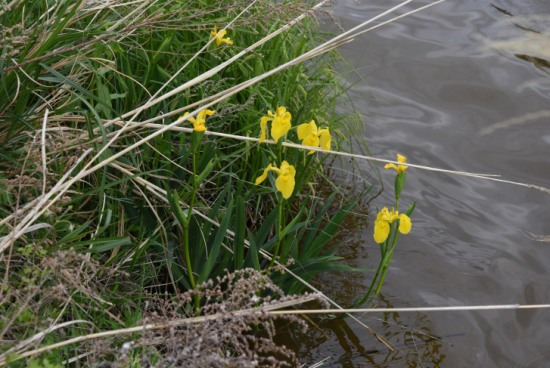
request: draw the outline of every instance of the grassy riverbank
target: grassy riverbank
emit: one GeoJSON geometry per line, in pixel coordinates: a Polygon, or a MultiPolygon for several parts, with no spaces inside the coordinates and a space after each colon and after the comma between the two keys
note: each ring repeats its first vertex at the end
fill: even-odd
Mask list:
{"type": "MultiPolygon", "coordinates": [[[[351,140],[360,123],[355,116],[342,116],[336,107],[345,104],[345,86],[332,71],[340,59],[336,51],[288,68],[225,98],[237,86],[281,65],[314,48],[321,39],[314,12],[307,12],[301,1],[290,1],[283,5],[260,1],[236,0],[222,6],[216,1],[18,1],[1,9],[0,68],[0,219],[1,253],[0,330],[0,362],[18,358],[38,347],[53,347],[32,355],[36,367],[73,361],[86,365],[99,360],[138,363],[145,355],[153,362],[163,361],[163,342],[126,345],[133,335],[86,344],[76,343],[53,350],[54,344],[87,334],[135,326],[150,320],[207,313],[208,292],[180,298],[181,294],[208,280],[245,267],[271,271],[272,278],[287,295],[302,292],[305,285],[288,273],[274,272],[271,254],[306,281],[321,271],[347,268],[325,247],[359,197],[350,198],[325,174],[326,156],[283,146],[281,142],[299,143],[296,126],[314,120],[318,128],[329,129],[332,149],[359,143],[351,140]],[[260,118],[284,106],[291,115],[291,128],[276,145],[243,140],[261,136],[260,118]],[[224,98],[208,108],[216,112],[205,118],[206,133],[166,127],[188,111],[194,116],[215,96],[224,98]],[[280,190],[281,171],[271,172],[263,183],[254,183],[270,163],[281,168],[285,160],[295,169],[290,195],[280,190]],[[213,69],[303,14],[307,15],[290,28],[239,57],[221,70],[213,69]],[[157,99],[187,82],[190,86],[172,95],[157,99]],[[218,36],[219,46],[211,34],[228,25],[226,34],[218,36]],[[188,82],[207,73],[212,75],[197,83],[188,82]],[[243,137],[216,136],[211,133],[225,133],[243,137]]],[[[280,120],[268,121],[268,141],[280,120]]],[[[195,126],[187,119],[176,126],[187,128],[195,126]]],[[[258,289],[258,298],[274,291],[258,289]]],[[[23,358],[13,366],[26,366],[23,358]]]]}

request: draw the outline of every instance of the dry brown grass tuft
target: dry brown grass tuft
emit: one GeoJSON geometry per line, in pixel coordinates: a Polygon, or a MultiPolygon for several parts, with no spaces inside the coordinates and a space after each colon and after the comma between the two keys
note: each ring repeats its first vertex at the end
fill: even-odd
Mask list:
{"type": "MultiPolygon", "coordinates": [[[[144,366],[199,367],[294,367],[298,365],[294,352],[285,346],[276,344],[273,339],[276,334],[273,316],[266,313],[265,309],[285,302],[298,300],[303,297],[285,297],[280,289],[265,275],[251,269],[244,269],[203,284],[196,292],[204,302],[199,314],[203,316],[221,315],[219,317],[196,324],[149,330],[136,340],[125,343],[117,352],[117,366],[130,364],[133,351],[148,352],[141,355],[140,364],[144,366]],[[237,313],[244,310],[255,310],[247,314],[237,313]]],[[[147,323],[162,324],[182,318],[182,313],[190,318],[195,315],[192,308],[194,292],[188,292],[181,295],[177,301],[167,300],[156,300],[148,303],[144,316],[147,323]]],[[[305,323],[298,318],[285,318],[284,320],[297,323],[306,329],[305,323]]]]}
{"type": "MultiPolygon", "coordinates": [[[[128,280],[127,275],[108,273],[87,257],[72,253],[60,252],[54,257],[44,256],[40,266],[32,270],[19,270],[19,266],[26,264],[19,256],[14,257],[12,275],[19,274],[25,275],[25,289],[19,289],[10,283],[7,292],[0,295],[1,322],[3,328],[0,338],[4,346],[12,345],[0,355],[0,366],[7,364],[7,357],[16,353],[19,359],[56,353],[63,347],[74,354],[68,361],[95,367],[125,367],[134,365],[160,367],[292,367],[298,364],[294,351],[273,341],[276,334],[275,320],[296,323],[305,330],[306,324],[295,316],[273,316],[268,311],[317,299],[316,295],[285,296],[266,274],[250,269],[243,269],[200,285],[197,289],[177,296],[146,294],[144,304],[132,303],[130,299],[102,300],[105,290],[113,287],[113,280],[117,278],[122,289],[116,296],[129,295],[138,287],[128,280]],[[93,322],[93,313],[106,313],[119,322],[128,309],[143,316],[135,328],[97,332],[93,322]],[[68,317],[64,310],[73,308],[83,311],[89,317],[67,321],[59,317],[68,317]],[[193,300],[197,294],[203,302],[198,312],[193,308],[193,300]],[[79,305],[79,294],[86,295],[87,305],[79,305]],[[82,331],[80,336],[74,338],[74,331],[82,331]],[[44,311],[49,311],[50,317],[44,319],[44,311]],[[69,327],[73,334],[67,334],[69,327]]],[[[28,255],[37,250],[26,249],[28,255]]]]}

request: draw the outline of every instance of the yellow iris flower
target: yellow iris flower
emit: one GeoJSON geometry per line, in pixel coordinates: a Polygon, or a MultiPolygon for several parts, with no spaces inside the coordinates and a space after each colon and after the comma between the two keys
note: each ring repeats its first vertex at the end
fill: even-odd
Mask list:
{"type": "MultiPolygon", "coordinates": [[[[392,163],[389,163],[384,166],[385,169],[393,169],[397,171],[398,175],[402,174],[409,167],[406,165],[396,165],[392,163]]],[[[400,154],[397,154],[397,161],[400,163],[406,163],[406,157],[400,154]]]]}
{"type": "Polygon", "coordinates": [[[391,226],[390,226],[395,220],[399,220],[399,225],[398,230],[403,234],[408,234],[411,230],[412,226],[411,219],[405,214],[400,214],[396,211],[392,209],[391,213],[386,206],[379,212],[375,221],[374,228],[374,240],[380,244],[385,242],[389,235],[391,226]]]}
{"type": "Polygon", "coordinates": [[[265,168],[263,174],[256,179],[255,184],[258,185],[262,183],[267,177],[269,171],[275,171],[278,175],[275,184],[278,191],[282,194],[283,198],[288,199],[292,194],[294,190],[295,184],[295,176],[296,172],[295,168],[286,161],[283,161],[279,168],[270,164],[265,168]]]}
{"type": "Polygon", "coordinates": [[[267,130],[267,124],[270,120],[272,122],[271,127],[271,135],[275,142],[276,142],[282,137],[290,130],[291,126],[291,114],[285,109],[287,108],[281,106],[276,109],[275,113],[272,113],[271,110],[268,110],[268,116],[263,116],[260,121],[260,125],[261,131],[259,141],[261,143],[266,140],[267,130]]]}
{"type": "Polygon", "coordinates": [[[227,31],[223,29],[218,32],[217,29],[216,25],[214,25],[214,29],[212,30],[211,35],[215,40],[216,46],[218,46],[218,47],[224,43],[228,44],[229,45],[233,45],[233,41],[228,37],[223,38],[227,33],[227,31]]]}
{"type": "MultiPolygon", "coordinates": [[[[203,132],[207,130],[205,126],[205,124],[206,116],[210,116],[214,114],[215,112],[216,111],[206,109],[208,110],[202,110],[198,113],[196,118],[192,117],[188,118],[189,121],[193,123],[195,133],[196,132],[203,132]]],[[[180,117],[180,119],[190,114],[186,111],[183,116],[180,117]]]]}
{"type": "MultiPolygon", "coordinates": [[[[312,120],[308,123],[301,124],[297,127],[298,139],[302,140],[302,145],[305,145],[315,147],[320,147],[326,150],[331,150],[331,136],[328,128],[322,129],[318,129],[316,124],[314,120],[312,120]]],[[[312,149],[308,154],[313,154],[314,152],[312,149]]]]}

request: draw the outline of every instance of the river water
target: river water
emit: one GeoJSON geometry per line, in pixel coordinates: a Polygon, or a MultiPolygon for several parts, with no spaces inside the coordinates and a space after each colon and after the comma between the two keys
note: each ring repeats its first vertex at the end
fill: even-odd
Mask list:
{"type": "MultiPolygon", "coordinates": [[[[349,95],[366,123],[364,133],[373,156],[392,159],[399,151],[413,163],[449,169],[501,175],[505,179],[550,187],[550,71],[542,60],[525,57],[521,52],[492,48],[486,43],[536,34],[528,30],[550,32],[550,21],[537,19],[521,23],[511,16],[550,14],[550,0],[450,0],[423,12],[367,34],[340,49],[356,69],[347,78],[355,83],[349,95]],[[518,119],[542,111],[537,119],[518,119]]],[[[425,171],[409,169],[401,206],[417,201],[412,232],[401,238],[380,297],[373,302],[377,307],[412,307],[550,303],[550,242],[535,241],[532,235],[550,235],[550,194],[523,187],[425,171]]],[[[319,323],[319,329],[312,329],[307,338],[297,337],[293,343],[303,361],[311,363],[326,359],[323,366],[342,367],[550,367],[550,310],[502,311],[389,313],[359,317],[397,347],[396,353],[386,349],[358,324],[348,319],[319,323]]],[[[380,254],[372,238],[372,228],[360,215],[350,219],[338,244],[350,264],[375,269],[380,254]]],[[[317,280],[320,289],[346,306],[366,291],[373,273],[328,275],[317,280]]],[[[336,0],[332,10],[345,30],[399,3],[386,0],[336,0]]],[[[379,207],[392,206],[394,171],[381,170],[386,189],[370,206],[371,219],[379,207]]],[[[364,173],[370,171],[369,164],[362,163],[364,173]]],[[[534,48],[533,53],[550,52],[534,48]]]]}

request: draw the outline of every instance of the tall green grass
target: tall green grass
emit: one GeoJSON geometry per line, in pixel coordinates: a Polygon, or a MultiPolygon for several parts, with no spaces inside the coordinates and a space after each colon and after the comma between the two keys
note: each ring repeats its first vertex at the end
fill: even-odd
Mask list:
{"type": "MultiPolygon", "coordinates": [[[[273,147],[205,135],[193,159],[191,135],[169,130],[78,182],[38,220],[38,228],[17,239],[3,256],[0,269],[4,281],[0,299],[0,350],[10,349],[10,342],[23,340],[48,326],[48,319],[93,321],[93,331],[136,324],[150,292],[174,294],[192,288],[190,269],[196,284],[246,266],[264,270],[269,262],[259,251],[273,252],[277,239],[277,202],[273,183],[257,186],[253,183],[267,164],[278,160],[273,147]],[[63,297],[46,297],[59,285],[69,285],[63,297]],[[185,212],[194,192],[194,208],[200,216],[185,212]],[[188,241],[190,268],[185,261],[184,241],[188,241]],[[74,275],[74,285],[60,268],[74,275]]],[[[294,0],[279,4],[260,0],[227,30],[235,45],[210,46],[176,76],[176,72],[209,41],[211,28],[229,23],[250,2],[238,0],[222,5],[217,1],[148,1],[139,2],[41,1],[21,0],[0,14],[3,35],[0,44],[0,218],[10,219],[1,223],[0,236],[6,236],[24,214],[23,208],[52,187],[76,162],[86,148],[99,153],[119,127],[104,123],[142,105],[169,80],[168,91],[207,71],[303,12],[300,1],[294,0]],[[42,122],[47,108],[48,113],[43,162],[42,122]]],[[[338,107],[345,103],[346,86],[333,72],[335,64],[343,61],[335,51],[294,67],[266,79],[214,106],[217,114],[207,119],[208,130],[254,137],[259,136],[259,120],[269,110],[284,105],[292,114],[293,126],[312,120],[331,129],[334,148],[359,143],[351,140],[360,123],[356,116],[340,114],[338,107]]],[[[296,186],[293,197],[284,203],[285,236],[281,240],[281,251],[294,261],[287,267],[308,281],[321,271],[347,268],[327,245],[349,212],[368,192],[350,198],[326,174],[325,156],[308,155],[306,151],[281,147],[283,158],[296,167],[296,186]]],[[[324,37],[311,17],[238,60],[213,77],[140,113],[139,122],[206,98],[289,61],[313,47],[324,37]]],[[[147,135],[149,127],[125,131],[98,159],[104,160],[147,135]]],[[[300,293],[304,286],[286,273],[272,277],[288,293],[300,293]]],[[[49,356],[50,361],[58,363],[75,355],[73,348],[49,356]]],[[[51,333],[41,343],[48,344],[64,338],[61,334],[51,333]]],[[[68,327],[64,333],[78,336],[80,328],[68,327]]],[[[294,128],[286,138],[298,143],[294,128]]]]}

